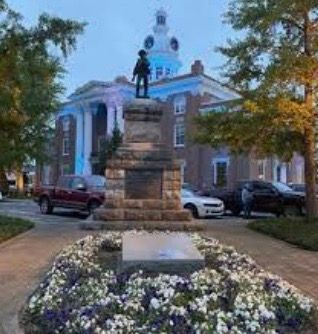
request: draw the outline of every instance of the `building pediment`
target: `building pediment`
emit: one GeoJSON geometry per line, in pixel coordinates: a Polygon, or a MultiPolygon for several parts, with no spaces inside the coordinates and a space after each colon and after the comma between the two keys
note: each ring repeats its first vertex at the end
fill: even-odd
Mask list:
{"type": "Polygon", "coordinates": [[[99,81],[93,80],[76,89],[74,93],[69,96],[69,99],[72,100],[76,99],[79,97],[83,98],[84,97],[88,95],[91,95],[101,93],[105,88],[109,88],[115,85],[114,84],[113,82],[109,82],[99,81]]]}

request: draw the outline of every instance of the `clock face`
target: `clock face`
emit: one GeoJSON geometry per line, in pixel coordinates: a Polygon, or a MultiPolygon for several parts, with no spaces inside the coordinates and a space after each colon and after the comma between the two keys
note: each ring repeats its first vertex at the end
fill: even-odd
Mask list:
{"type": "Polygon", "coordinates": [[[151,36],[149,36],[145,39],[144,46],[145,48],[149,50],[150,49],[153,47],[154,43],[154,37],[150,35],[151,36]]]}
{"type": "Polygon", "coordinates": [[[179,49],[179,44],[178,40],[174,37],[172,38],[171,39],[170,44],[171,48],[175,51],[178,51],[179,49]]]}

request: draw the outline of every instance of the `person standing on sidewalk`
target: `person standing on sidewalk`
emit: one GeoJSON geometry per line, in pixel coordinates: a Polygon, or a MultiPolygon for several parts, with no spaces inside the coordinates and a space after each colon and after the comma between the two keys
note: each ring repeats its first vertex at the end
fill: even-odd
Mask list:
{"type": "Polygon", "coordinates": [[[253,190],[250,184],[246,183],[248,184],[245,184],[242,190],[242,201],[243,205],[244,217],[245,219],[249,219],[251,217],[251,213],[253,202],[253,190]]]}

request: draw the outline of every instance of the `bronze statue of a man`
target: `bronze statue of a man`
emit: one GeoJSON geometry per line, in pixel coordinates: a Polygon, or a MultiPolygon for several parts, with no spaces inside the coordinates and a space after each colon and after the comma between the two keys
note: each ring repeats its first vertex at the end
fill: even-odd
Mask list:
{"type": "Polygon", "coordinates": [[[148,93],[149,80],[148,79],[151,72],[150,69],[150,64],[147,58],[147,52],[144,50],[140,50],[138,54],[139,58],[134,69],[133,73],[133,77],[132,81],[135,81],[136,75],[137,77],[136,94],[136,98],[142,98],[140,95],[140,91],[141,81],[143,81],[144,90],[144,94],[143,98],[149,98],[148,93]]]}

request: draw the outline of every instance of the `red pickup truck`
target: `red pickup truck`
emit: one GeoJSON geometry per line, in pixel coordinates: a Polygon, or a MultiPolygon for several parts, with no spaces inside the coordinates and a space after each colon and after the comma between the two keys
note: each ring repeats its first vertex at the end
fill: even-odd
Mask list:
{"type": "Polygon", "coordinates": [[[98,207],[104,202],[106,182],[104,177],[97,175],[85,176],[68,175],[60,177],[56,186],[45,186],[37,188],[35,192],[35,201],[38,202],[42,214],[52,214],[54,207],[60,207],[87,211],[91,214],[98,207]]]}

